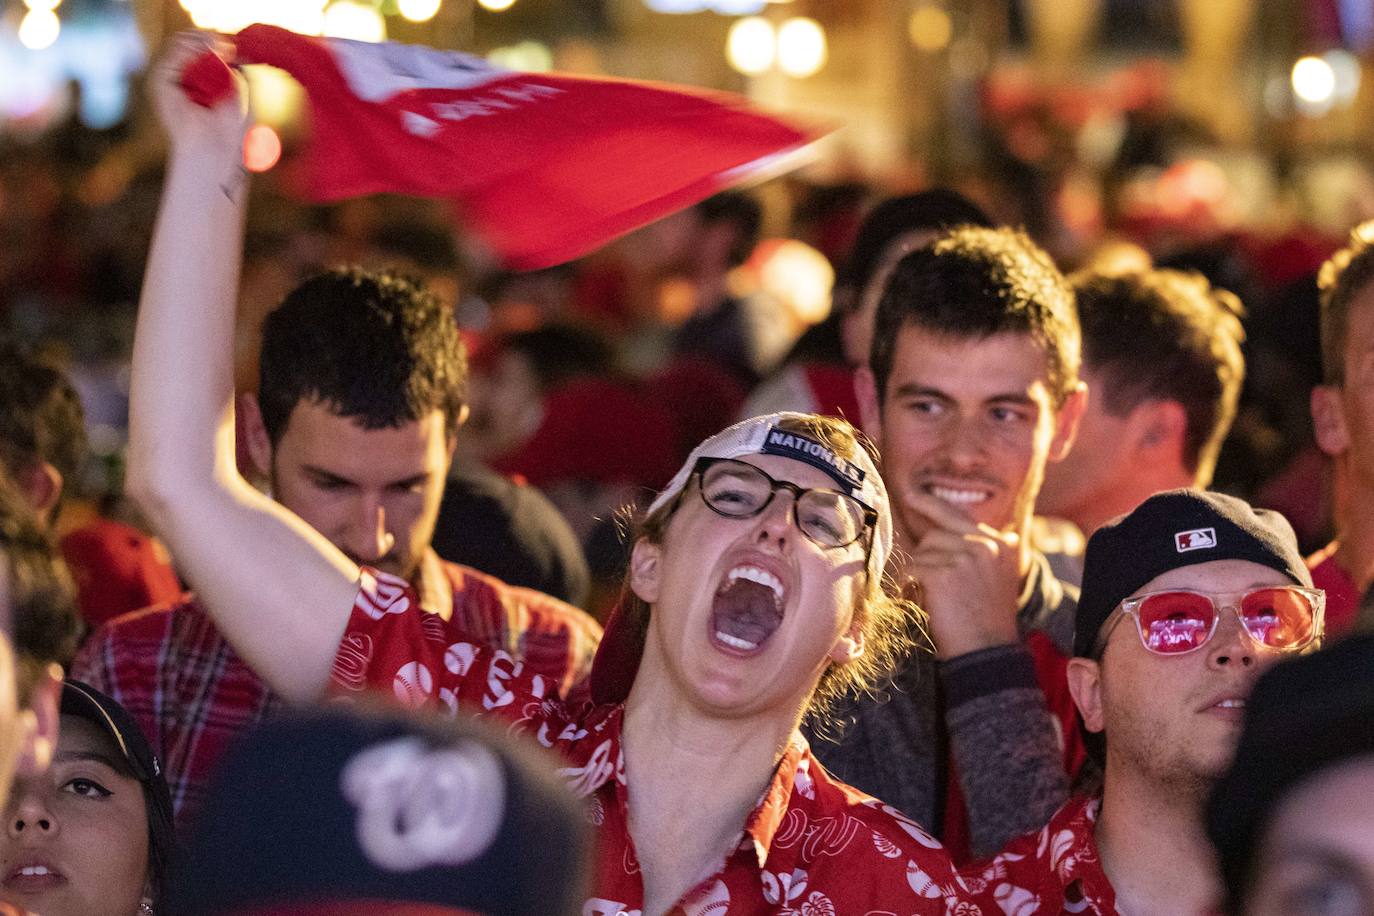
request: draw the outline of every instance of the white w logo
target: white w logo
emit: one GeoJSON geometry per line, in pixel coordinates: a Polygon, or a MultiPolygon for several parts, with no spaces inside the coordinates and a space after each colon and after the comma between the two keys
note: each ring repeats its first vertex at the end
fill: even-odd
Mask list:
{"type": "Polygon", "coordinates": [[[505,808],[505,778],[498,758],[486,748],[471,742],[434,750],[415,738],[402,738],[361,751],[342,769],[341,793],[358,808],[357,839],[364,854],[378,867],[404,873],[436,865],[460,865],[485,853],[499,832],[505,808]]]}

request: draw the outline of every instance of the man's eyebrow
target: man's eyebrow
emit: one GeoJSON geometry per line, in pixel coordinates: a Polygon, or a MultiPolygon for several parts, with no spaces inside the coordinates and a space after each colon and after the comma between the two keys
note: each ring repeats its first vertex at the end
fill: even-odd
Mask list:
{"type": "Polygon", "coordinates": [[[1010,392],[1008,393],[996,394],[986,399],[986,403],[997,403],[1002,404],[1009,403],[1029,407],[1033,407],[1038,406],[1038,402],[1031,396],[1023,392],[1010,392]]]}
{"type": "Polygon", "coordinates": [[[940,389],[915,383],[905,383],[898,386],[893,393],[894,397],[908,398],[913,397],[928,397],[952,403],[954,399],[940,389]]]}
{"type": "Polygon", "coordinates": [[[303,470],[309,475],[317,479],[318,481],[348,485],[353,485],[354,481],[324,469],[311,465],[304,465],[303,470]]]}
{"type": "Polygon", "coordinates": [[[392,481],[387,484],[388,487],[398,487],[407,488],[427,482],[430,476],[428,472],[423,472],[404,478],[392,481]]]}

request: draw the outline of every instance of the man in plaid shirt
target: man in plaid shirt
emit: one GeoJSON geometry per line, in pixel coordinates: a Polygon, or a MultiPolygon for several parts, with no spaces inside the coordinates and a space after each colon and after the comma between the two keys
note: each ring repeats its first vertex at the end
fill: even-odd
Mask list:
{"type": "MultiPolygon", "coordinates": [[[[264,322],[258,394],[238,399],[239,437],[250,462],[270,483],[272,495],[356,562],[384,570],[415,585],[422,609],[459,626],[471,639],[508,652],[576,700],[602,630],[592,618],[568,604],[440,559],[430,546],[457,430],[465,418],[466,365],[452,314],[418,284],[392,273],[340,268],[309,279],[296,288],[264,322]]],[[[176,604],[128,614],[104,625],[89,639],[73,665],[73,675],[115,698],[134,715],[165,763],[178,820],[197,807],[209,772],[235,734],[261,721],[280,701],[222,637],[191,594],[176,604]]]]}

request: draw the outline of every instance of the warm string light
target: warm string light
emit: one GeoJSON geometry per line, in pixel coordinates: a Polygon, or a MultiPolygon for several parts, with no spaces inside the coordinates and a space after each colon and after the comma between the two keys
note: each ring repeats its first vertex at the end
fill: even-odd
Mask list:
{"type": "Polygon", "coordinates": [[[823,27],[816,20],[805,17],[790,17],[775,29],[771,22],[761,17],[747,17],[736,20],[727,34],[726,56],[731,66],[740,73],[751,76],[761,75],[776,65],[783,73],[795,78],[809,77],[823,68],[828,56],[827,41],[823,27]]]}
{"type": "Polygon", "coordinates": [[[441,0],[398,0],[398,10],[401,16],[409,21],[419,23],[428,21],[438,14],[441,4],[441,0]]]}
{"type": "Polygon", "coordinates": [[[52,8],[29,8],[20,23],[17,35],[19,41],[26,48],[32,51],[39,51],[51,47],[56,41],[61,31],[61,22],[52,8]]]}

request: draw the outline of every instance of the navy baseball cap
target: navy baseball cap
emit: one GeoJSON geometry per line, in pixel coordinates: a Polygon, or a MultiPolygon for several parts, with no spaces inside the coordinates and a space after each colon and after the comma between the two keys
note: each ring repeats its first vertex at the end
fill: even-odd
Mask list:
{"type": "Polygon", "coordinates": [[[1276,511],[1255,508],[1241,499],[1224,494],[1193,489],[1175,489],[1154,494],[1131,512],[1100,527],[1089,539],[1085,553],[1083,579],[1076,617],[1073,655],[1092,658],[1101,627],[1120,604],[1152,579],[1173,569],[1224,559],[1237,559],[1255,562],[1283,573],[1296,585],[1312,588],[1313,584],[1290,523],[1276,511]]]}
{"type": "Polygon", "coordinates": [[[185,916],[285,916],[289,914],[487,914],[491,916],[560,916],[580,913],[590,873],[590,829],[588,815],[555,772],[556,762],[541,749],[478,720],[414,716],[400,711],[367,711],[338,706],[273,718],[231,749],[210,788],[174,880],[170,911],[185,916]]]}

